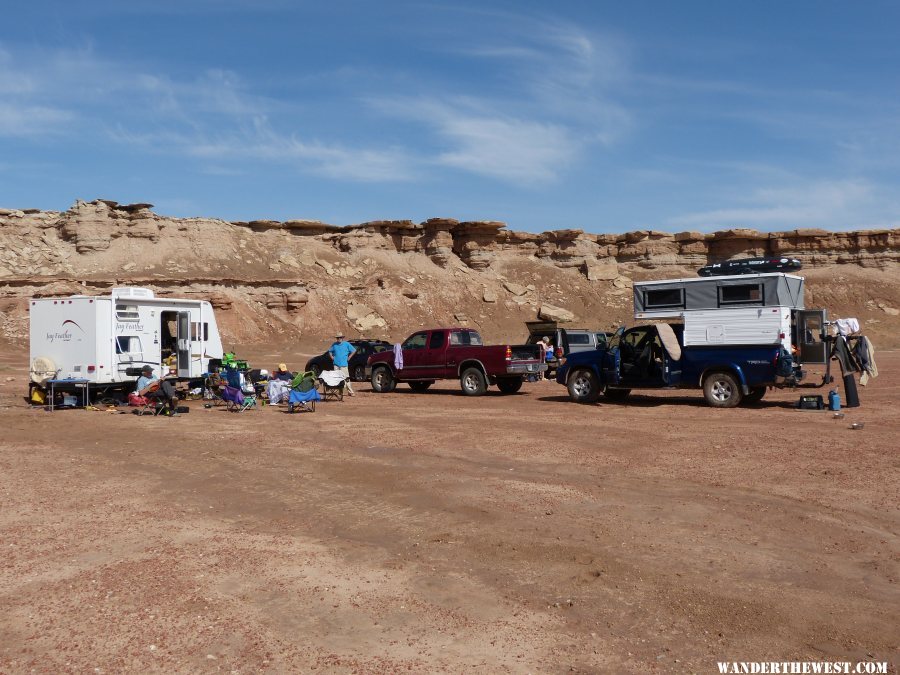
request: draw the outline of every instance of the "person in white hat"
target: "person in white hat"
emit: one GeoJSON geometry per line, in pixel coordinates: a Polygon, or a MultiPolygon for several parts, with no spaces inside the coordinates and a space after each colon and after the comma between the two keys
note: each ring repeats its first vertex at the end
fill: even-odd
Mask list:
{"type": "Polygon", "coordinates": [[[334,368],[342,373],[345,378],[345,385],[348,395],[352,396],[355,394],[352,388],[349,369],[349,358],[356,350],[354,346],[344,340],[345,336],[339,331],[335,337],[335,341],[328,350],[332,358],[334,364],[334,368]]]}

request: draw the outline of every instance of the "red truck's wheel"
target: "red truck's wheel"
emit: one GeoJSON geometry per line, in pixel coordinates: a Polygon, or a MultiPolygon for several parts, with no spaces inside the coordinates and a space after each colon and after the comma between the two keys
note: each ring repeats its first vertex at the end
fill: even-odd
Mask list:
{"type": "Polygon", "coordinates": [[[463,371],[460,378],[461,389],[465,395],[474,396],[483,395],[487,389],[487,383],[484,375],[480,369],[476,367],[470,367],[463,371]]]}
{"type": "Polygon", "coordinates": [[[380,393],[387,393],[393,391],[396,386],[396,382],[389,368],[385,367],[379,367],[374,370],[371,377],[371,384],[374,391],[380,393]]]}

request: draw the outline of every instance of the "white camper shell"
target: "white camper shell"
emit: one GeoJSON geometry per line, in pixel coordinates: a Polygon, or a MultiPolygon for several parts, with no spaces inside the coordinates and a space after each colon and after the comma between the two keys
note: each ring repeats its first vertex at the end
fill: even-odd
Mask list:
{"type": "Polygon", "coordinates": [[[801,362],[827,364],[826,331],[826,310],[805,310],[804,301],[804,277],[785,273],[761,273],[735,276],[706,277],[634,283],[634,319],[675,319],[684,323],[683,346],[742,346],[782,344],[789,353],[796,344],[801,362]]]}
{"type": "Polygon", "coordinates": [[[198,378],[208,371],[209,361],[223,358],[223,349],[212,307],[208,301],[155,297],[152,290],[134,287],[112,288],[111,296],[92,296],[78,295],[62,298],[35,298],[30,301],[30,352],[32,380],[39,384],[51,379],[80,379],[88,381],[89,386],[129,384],[137,379],[143,366],[150,365],[159,377],[164,361],[174,356],[179,378],[198,378]]]}

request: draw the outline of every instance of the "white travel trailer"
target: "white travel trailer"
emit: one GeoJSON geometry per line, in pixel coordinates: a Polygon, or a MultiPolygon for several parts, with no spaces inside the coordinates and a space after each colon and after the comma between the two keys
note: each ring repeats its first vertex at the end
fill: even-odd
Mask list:
{"type": "Polygon", "coordinates": [[[38,385],[52,379],[83,379],[92,388],[109,388],[124,387],[138,379],[142,366],[151,365],[160,376],[162,364],[175,362],[178,378],[196,378],[208,371],[211,360],[222,360],[223,350],[212,306],[207,301],[156,297],[150,289],[131,287],[113,288],[110,296],[92,296],[78,295],[62,298],[35,298],[30,301],[30,356],[32,381],[38,385]]]}

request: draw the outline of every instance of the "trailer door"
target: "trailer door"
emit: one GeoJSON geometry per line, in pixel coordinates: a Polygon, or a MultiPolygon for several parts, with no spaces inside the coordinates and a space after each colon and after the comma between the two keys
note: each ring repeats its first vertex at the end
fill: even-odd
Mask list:
{"type": "Polygon", "coordinates": [[[191,374],[190,368],[191,358],[190,312],[177,312],[177,361],[178,377],[189,378],[191,374]]]}
{"type": "Polygon", "coordinates": [[[826,310],[796,310],[797,343],[800,353],[800,363],[805,364],[826,364],[829,356],[825,338],[826,310]]]}

